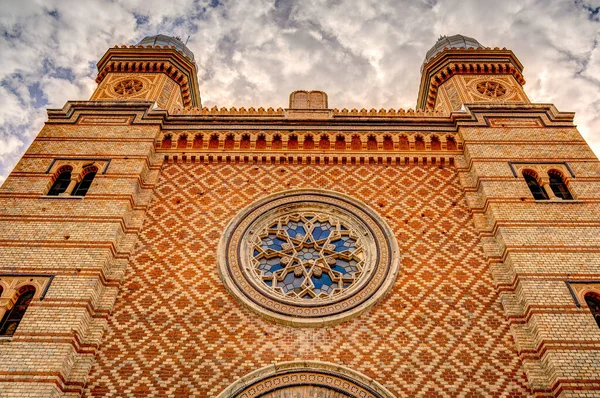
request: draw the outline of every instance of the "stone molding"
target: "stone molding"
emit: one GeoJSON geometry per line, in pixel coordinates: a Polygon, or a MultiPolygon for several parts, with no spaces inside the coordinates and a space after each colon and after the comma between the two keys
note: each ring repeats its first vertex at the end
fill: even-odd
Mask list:
{"type": "Polygon", "coordinates": [[[257,370],[241,378],[229,386],[219,394],[216,398],[245,398],[256,397],[271,391],[300,384],[309,384],[332,388],[347,394],[351,397],[378,398],[396,398],[393,394],[376,381],[358,372],[343,366],[321,361],[292,361],[272,364],[257,370]]]}

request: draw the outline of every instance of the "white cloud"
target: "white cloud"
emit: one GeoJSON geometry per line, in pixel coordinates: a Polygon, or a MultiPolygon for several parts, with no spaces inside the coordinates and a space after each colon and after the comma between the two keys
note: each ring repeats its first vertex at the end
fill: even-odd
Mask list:
{"type": "Polygon", "coordinates": [[[203,102],[205,106],[286,106],[289,93],[297,89],[323,89],[329,94],[330,106],[368,108],[395,107],[414,108],[420,76],[419,71],[424,55],[440,35],[460,33],[474,37],[486,46],[510,48],[525,65],[526,91],[533,102],[555,103],[561,111],[575,111],[579,130],[596,152],[600,153],[600,21],[600,1],[522,0],[491,1],[465,0],[436,1],[350,0],[274,0],[173,0],[166,8],[163,0],[82,1],[72,0],[4,0],[0,19],[0,182],[6,176],[43,125],[46,107],[62,107],[67,100],[86,100],[94,89],[95,64],[106,50],[116,44],[127,44],[158,32],[190,38],[188,46],[196,55],[203,102]]]}

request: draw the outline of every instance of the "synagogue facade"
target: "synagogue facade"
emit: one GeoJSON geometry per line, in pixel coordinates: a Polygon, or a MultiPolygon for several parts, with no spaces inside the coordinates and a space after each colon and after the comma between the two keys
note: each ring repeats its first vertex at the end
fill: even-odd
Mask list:
{"type": "Polygon", "coordinates": [[[110,48],[98,63],[97,88],[88,101],[68,101],[62,109],[49,109],[47,122],[0,189],[0,397],[333,397],[600,397],[600,163],[573,124],[574,114],[557,110],[552,104],[532,103],[524,90],[523,66],[510,49],[485,47],[474,39],[459,35],[440,38],[424,59],[416,105],[414,109],[332,109],[325,91],[293,91],[285,108],[237,107],[210,109],[202,106],[194,54],[177,38],[157,34],[135,45],[110,48]]]}

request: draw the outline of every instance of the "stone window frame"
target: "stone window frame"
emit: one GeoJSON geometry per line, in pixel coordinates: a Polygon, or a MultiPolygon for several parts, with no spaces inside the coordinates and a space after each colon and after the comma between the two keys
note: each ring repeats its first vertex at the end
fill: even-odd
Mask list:
{"type": "Polygon", "coordinates": [[[400,249],[394,233],[382,216],[369,206],[357,199],[336,191],[320,189],[292,189],[271,194],[257,200],[240,210],[228,224],[221,236],[217,250],[218,269],[222,281],[227,289],[237,301],[263,318],[296,327],[320,327],[337,324],[360,315],[374,306],[390,291],[396,280],[400,267],[400,249]],[[241,256],[245,253],[238,253],[238,244],[243,243],[247,234],[246,229],[259,222],[262,215],[272,210],[286,207],[286,203],[301,203],[308,198],[321,204],[325,203],[345,209],[371,230],[373,237],[371,252],[377,254],[371,277],[365,281],[360,290],[352,291],[333,300],[308,305],[291,303],[280,299],[252,281],[247,279],[244,262],[241,256]]]}
{"type": "Polygon", "coordinates": [[[106,174],[108,168],[112,159],[94,158],[54,158],[45,173],[51,175],[51,179],[47,184],[44,190],[43,198],[61,198],[82,199],[86,196],[72,196],[72,192],[85,176],[91,172],[98,174],[106,174]],[[65,191],[58,195],[47,195],[54,184],[56,179],[66,168],[70,168],[71,176],[71,182],[65,191]]]}
{"type": "Polygon", "coordinates": [[[577,196],[569,182],[569,180],[576,177],[570,166],[567,162],[508,162],[514,177],[524,179],[524,173],[535,174],[538,181],[550,199],[535,200],[538,203],[574,203],[579,202],[577,196]],[[556,196],[550,186],[550,173],[558,174],[562,177],[563,181],[567,188],[573,199],[563,199],[556,196]]]}
{"type": "MultiPolygon", "coordinates": [[[[2,292],[0,296],[0,319],[2,319],[8,310],[12,309],[18,298],[20,290],[27,286],[31,286],[35,289],[35,293],[33,297],[33,301],[43,301],[55,276],[54,274],[29,274],[8,273],[4,274],[0,274],[0,285],[2,288],[2,292]]],[[[11,340],[14,335],[1,335],[0,340],[11,340]]]]}
{"type": "Polygon", "coordinates": [[[351,397],[372,398],[397,398],[389,390],[375,380],[357,371],[341,365],[320,361],[293,361],[277,363],[269,365],[243,376],[224,389],[216,398],[252,398],[260,396],[288,387],[307,385],[318,386],[337,391],[351,397]]]}

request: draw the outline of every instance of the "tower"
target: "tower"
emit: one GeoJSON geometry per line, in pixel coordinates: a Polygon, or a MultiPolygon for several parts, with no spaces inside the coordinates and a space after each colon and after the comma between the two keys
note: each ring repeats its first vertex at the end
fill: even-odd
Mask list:
{"type": "Polygon", "coordinates": [[[599,393],[600,333],[599,181],[600,164],[573,124],[573,114],[557,110],[553,105],[529,103],[523,91],[522,67],[512,51],[484,48],[475,40],[459,35],[439,40],[426,56],[417,109],[331,109],[326,92],[300,89],[289,95],[289,109],[256,107],[201,108],[193,54],[177,39],[160,35],[144,39],[138,46],[111,48],[99,63],[98,87],[90,101],[70,101],[61,109],[49,109],[47,123],[0,189],[0,395],[24,397],[87,397],[203,396],[223,398],[304,396],[389,398],[407,396],[587,397],[599,393]]]}
{"type": "Polygon", "coordinates": [[[159,108],[171,111],[176,108],[193,107],[201,107],[200,95],[197,78],[197,69],[194,60],[194,55],[179,38],[162,35],[144,37],[137,45],[127,46],[116,46],[108,50],[97,64],[99,73],[96,79],[98,85],[90,100],[154,101],[159,108]]]}
{"type": "Polygon", "coordinates": [[[441,36],[436,43],[427,53],[421,68],[421,80],[416,108],[431,110],[441,110],[448,112],[460,110],[465,103],[530,103],[522,87],[526,83],[522,75],[523,67],[513,53],[505,48],[486,48],[475,39],[461,35],[454,35],[449,37],[441,36]]]}

